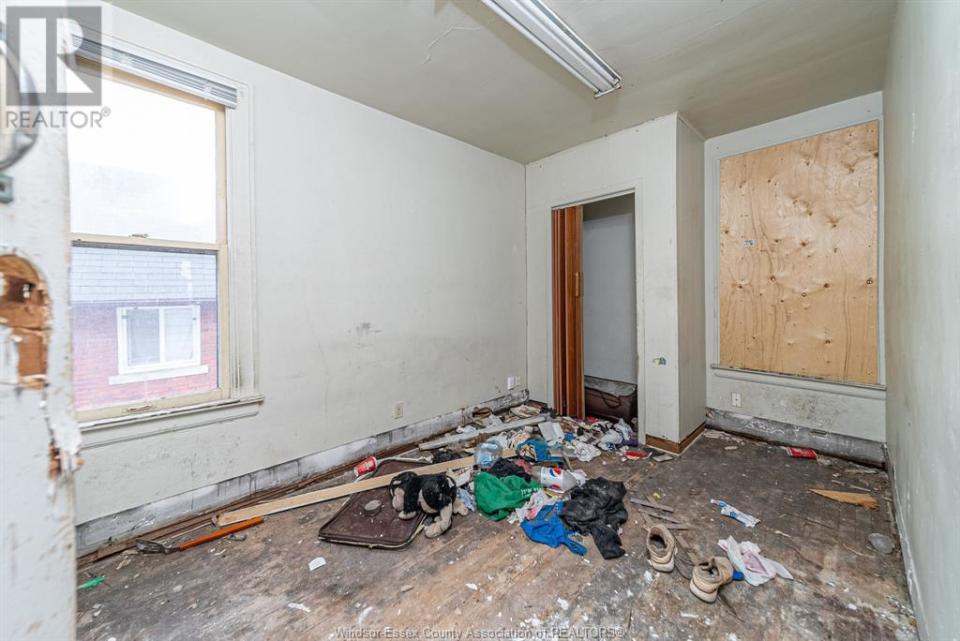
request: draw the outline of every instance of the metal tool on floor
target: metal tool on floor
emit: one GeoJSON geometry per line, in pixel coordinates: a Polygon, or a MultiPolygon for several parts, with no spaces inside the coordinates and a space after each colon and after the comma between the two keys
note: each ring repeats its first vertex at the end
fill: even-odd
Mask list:
{"type": "Polygon", "coordinates": [[[137,539],[136,544],[137,550],[143,553],[161,553],[165,554],[182,551],[205,543],[225,537],[233,533],[258,525],[264,521],[263,517],[257,517],[233,524],[184,542],[178,545],[167,546],[161,542],[145,539],[137,539]]]}

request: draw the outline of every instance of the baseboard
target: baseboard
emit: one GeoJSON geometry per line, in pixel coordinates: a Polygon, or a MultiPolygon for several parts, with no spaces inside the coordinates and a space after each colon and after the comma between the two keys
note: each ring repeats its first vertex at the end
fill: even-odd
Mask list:
{"type": "Polygon", "coordinates": [[[706,426],[729,432],[778,444],[809,448],[825,454],[881,468],[885,467],[884,444],[876,441],[804,427],[779,421],[708,408],[706,426]]]}
{"type": "Polygon", "coordinates": [[[530,392],[521,390],[481,403],[398,428],[373,437],[362,439],[271,467],[206,486],[76,525],[76,552],[81,556],[101,551],[102,556],[122,550],[128,541],[152,533],[161,533],[172,525],[193,517],[212,514],[223,507],[251,498],[262,500],[268,494],[281,494],[285,490],[351,465],[367,456],[397,450],[463,425],[473,409],[488,408],[497,412],[527,401],[530,392]]]}
{"type": "Polygon", "coordinates": [[[909,539],[906,535],[906,529],[901,508],[902,504],[899,493],[899,487],[896,481],[896,468],[889,455],[888,449],[884,447],[885,458],[893,500],[893,508],[894,518],[907,580],[907,584],[914,616],[917,623],[918,636],[921,641],[928,641],[929,637],[926,628],[923,601],[919,586],[916,580],[916,571],[909,539]]]}
{"type": "Polygon", "coordinates": [[[645,439],[645,444],[651,447],[665,451],[674,454],[682,454],[696,439],[701,434],[705,428],[705,423],[701,423],[697,428],[678,443],[667,439],[647,435],[645,439]]]}

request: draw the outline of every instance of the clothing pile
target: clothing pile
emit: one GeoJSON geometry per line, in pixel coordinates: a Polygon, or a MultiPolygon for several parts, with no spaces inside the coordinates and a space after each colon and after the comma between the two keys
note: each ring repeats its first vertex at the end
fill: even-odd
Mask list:
{"type": "MultiPolygon", "coordinates": [[[[475,468],[438,476],[451,479],[450,497],[455,501],[454,514],[463,515],[475,510],[490,520],[518,523],[529,540],[556,548],[563,545],[577,555],[586,555],[585,537],[590,535],[604,559],[616,559],[624,554],[620,536],[621,527],[628,519],[623,502],[626,492],[624,484],[601,478],[588,480],[585,472],[574,468],[571,459],[588,462],[608,451],[623,453],[636,442],[636,434],[627,422],[554,416],[541,404],[515,406],[500,416],[488,410],[474,411],[472,424],[459,428],[458,434],[420,445],[422,450],[430,450],[433,464],[464,458],[472,440],[475,468]]],[[[414,509],[397,512],[401,520],[420,505],[422,491],[409,497],[414,509]]],[[[428,513],[449,527],[450,515],[439,509],[428,513]]]]}
{"type": "Polygon", "coordinates": [[[629,518],[622,499],[626,496],[626,489],[623,483],[611,481],[601,477],[587,481],[583,486],[572,490],[560,514],[562,521],[574,531],[591,536],[604,559],[613,559],[622,556],[624,552],[619,534],[620,528],[629,518]]]}
{"type": "Polygon", "coordinates": [[[501,520],[507,517],[517,508],[525,504],[531,496],[540,488],[540,484],[533,481],[516,476],[506,476],[502,478],[487,472],[479,472],[474,479],[474,493],[477,507],[480,513],[494,521],[501,520]]]}

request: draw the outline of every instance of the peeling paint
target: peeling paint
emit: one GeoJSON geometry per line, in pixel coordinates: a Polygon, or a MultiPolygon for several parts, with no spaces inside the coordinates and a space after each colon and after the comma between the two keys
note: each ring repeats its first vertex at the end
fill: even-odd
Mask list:
{"type": "Polygon", "coordinates": [[[14,386],[16,397],[21,398],[24,390],[40,392],[38,404],[49,434],[48,473],[51,483],[47,494],[51,496],[57,491],[57,482],[63,473],[72,474],[83,462],[79,456],[80,442],[79,432],[73,424],[60,429],[55,428],[49,416],[47,392],[48,353],[52,326],[50,299],[46,282],[38,268],[14,248],[4,247],[0,254],[0,384],[14,386]]]}
{"type": "MultiPolygon", "coordinates": [[[[34,150],[8,172],[17,184],[16,200],[0,205],[0,228],[4,237],[0,248],[0,452],[5,481],[0,486],[0,564],[3,568],[4,597],[0,602],[0,638],[33,641],[75,638],[75,487],[80,435],[71,411],[69,292],[69,215],[66,137],[62,130],[45,129],[34,150]]],[[[45,58],[42,43],[24,53],[25,65],[41,64],[45,58]]]]}
{"type": "Polygon", "coordinates": [[[818,430],[774,420],[756,417],[713,408],[707,408],[706,424],[713,428],[779,444],[812,448],[822,453],[881,467],[885,466],[885,455],[882,443],[861,438],[818,430]]]}

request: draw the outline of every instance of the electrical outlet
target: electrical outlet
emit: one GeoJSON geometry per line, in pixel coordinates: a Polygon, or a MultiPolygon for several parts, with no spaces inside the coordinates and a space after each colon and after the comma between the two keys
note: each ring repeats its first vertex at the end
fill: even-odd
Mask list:
{"type": "Polygon", "coordinates": [[[402,401],[397,402],[393,405],[392,416],[395,419],[399,419],[403,417],[404,411],[404,407],[405,403],[402,401]]]}
{"type": "Polygon", "coordinates": [[[512,390],[518,386],[518,376],[507,376],[507,389],[512,390]]]}
{"type": "Polygon", "coordinates": [[[741,408],[741,397],[740,393],[735,392],[731,394],[731,405],[736,408],[741,408]]]}

